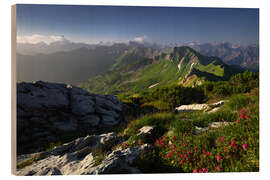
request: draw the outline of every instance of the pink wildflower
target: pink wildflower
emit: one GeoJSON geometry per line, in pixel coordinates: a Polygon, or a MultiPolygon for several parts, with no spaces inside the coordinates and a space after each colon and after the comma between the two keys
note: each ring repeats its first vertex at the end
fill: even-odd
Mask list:
{"type": "Polygon", "coordinates": [[[208,173],[208,169],[206,168],[202,168],[202,172],[204,173],[208,173]]]}
{"type": "Polygon", "coordinates": [[[220,161],[221,160],[221,156],[219,155],[216,156],[217,161],[220,161]]]}
{"type": "Polygon", "coordinates": [[[203,149],[203,153],[201,154],[205,155],[206,153],[205,149],[203,149]]]}
{"type": "Polygon", "coordinates": [[[224,142],[224,139],[226,138],[222,137],[221,136],[220,141],[224,142]]]}
{"type": "Polygon", "coordinates": [[[180,164],[183,164],[184,162],[184,160],[182,160],[181,159],[180,164]]]}
{"type": "Polygon", "coordinates": [[[229,145],[233,148],[237,146],[236,145],[234,141],[231,141],[231,145],[229,145]]]}
{"type": "Polygon", "coordinates": [[[173,154],[173,152],[169,152],[167,156],[165,157],[170,158],[173,154]]]}
{"type": "Polygon", "coordinates": [[[221,171],[221,170],[220,166],[217,166],[216,169],[217,171],[221,171]]]}
{"type": "Polygon", "coordinates": [[[243,144],[242,146],[245,151],[247,150],[247,144],[243,144]]]}
{"type": "Polygon", "coordinates": [[[180,152],[179,157],[183,158],[183,153],[182,155],[180,152]]]}

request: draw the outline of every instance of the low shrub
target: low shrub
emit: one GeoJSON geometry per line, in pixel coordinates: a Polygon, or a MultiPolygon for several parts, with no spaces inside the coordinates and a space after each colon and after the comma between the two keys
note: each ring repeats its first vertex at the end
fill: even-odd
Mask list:
{"type": "Polygon", "coordinates": [[[158,113],[154,114],[149,114],[135,120],[130,122],[127,126],[126,130],[124,131],[126,132],[125,134],[130,136],[136,134],[140,128],[141,128],[144,126],[155,126],[161,130],[163,130],[164,131],[169,129],[169,126],[172,121],[175,120],[175,115],[172,113],[158,113]]]}

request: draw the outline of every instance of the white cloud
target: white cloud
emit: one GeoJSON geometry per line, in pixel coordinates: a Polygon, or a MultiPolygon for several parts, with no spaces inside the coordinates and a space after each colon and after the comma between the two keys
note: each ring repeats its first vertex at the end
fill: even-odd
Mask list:
{"type": "Polygon", "coordinates": [[[146,41],[147,37],[148,36],[137,36],[139,37],[135,37],[134,40],[135,42],[142,43],[146,41]]]}
{"type": "Polygon", "coordinates": [[[42,42],[47,43],[45,44],[49,44],[53,42],[60,41],[66,39],[62,36],[49,36],[37,34],[32,34],[34,35],[24,36],[17,36],[17,42],[20,43],[27,43],[36,44],[42,42]]]}

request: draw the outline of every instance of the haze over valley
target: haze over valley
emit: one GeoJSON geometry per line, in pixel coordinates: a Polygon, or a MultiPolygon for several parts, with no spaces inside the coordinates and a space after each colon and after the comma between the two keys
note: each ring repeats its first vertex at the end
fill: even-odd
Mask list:
{"type": "Polygon", "coordinates": [[[115,66],[121,57],[126,56],[126,54],[131,54],[126,59],[125,65],[146,59],[150,59],[155,60],[158,56],[160,61],[161,60],[160,56],[172,51],[174,47],[188,46],[205,56],[212,56],[220,58],[225,64],[237,65],[250,70],[255,71],[259,71],[259,46],[255,44],[247,45],[244,46],[232,44],[227,42],[213,43],[189,43],[167,44],[157,44],[140,41],[131,41],[124,43],[100,43],[96,44],[78,43],[72,42],[64,38],[61,39],[47,44],[42,41],[35,44],[31,43],[17,43],[17,78],[18,82],[24,81],[28,82],[41,80],[55,82],[62,82],[74,84],[81,82],[87,81],[87,79],[95,76],[104,74],[115,66]]]}

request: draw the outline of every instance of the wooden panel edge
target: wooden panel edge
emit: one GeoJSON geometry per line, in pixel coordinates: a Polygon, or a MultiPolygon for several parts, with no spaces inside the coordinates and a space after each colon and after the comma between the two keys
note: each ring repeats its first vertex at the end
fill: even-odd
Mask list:
{"type": "Polygon", "coordinates": [[[16,5],[12,5],[11,8],[11,173],[15,175],[16,175],[16,171],[17,147],[16,138],[17,134],[16,121],[16,105],[17,107],[16,96],[16,38],[17,34],[16,23],[16,5]]]}

